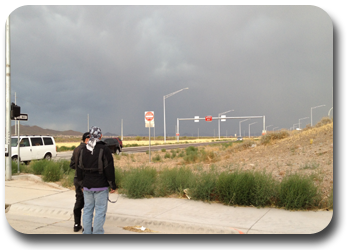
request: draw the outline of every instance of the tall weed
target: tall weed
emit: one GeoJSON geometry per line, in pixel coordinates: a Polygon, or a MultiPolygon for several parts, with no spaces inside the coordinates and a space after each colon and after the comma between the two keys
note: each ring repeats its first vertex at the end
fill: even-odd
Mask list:
{"type": "Polygon", "coordinates": [[[191,197],[192,198],[196,200],[211,201],[216,199],[216,193],[215,195],[216,189],[216,184],[218,177],[218,176],[217,172],[213,171],[208,171],[210,172],[201,172],[196,175],[196,179],[194,184],[192,188],[188,190],[191,197]]]}
{"type": "Polygon", "coordinates": [[[282,131],[276,132],[270,132],[262,136],[261,140],[261,144],[265,145],[269,143],[274,140],[278,140],[283,139],[287,137],[289,137],[290,134],[287,131],[283,130],[282,131]]]}
{"type": "Polygon", "coordinates": [[[43,181],[48,182],[52,182],[59,181],[63,176],[63,172],[61,167],[60,164],[57,163],[53,161],[46,161],[46,164],[43,171],[42,176],[43,181]]]}
{"type": "Polygon", "coordinates": [[[241,205],[248,206],[252,205],[257,207],[264,206],[271,204],[274,199],[276,195],[276,191],[275,193],[277,183],[273,180],[272,176],[265,173],[260,173],[252,171],[243,171],[237,168],[233,173],[224,172],[220,174],[217,183],[217,189],[218,199],[225,204],[230,205],[241,205]]]}
{"type": "Polygon", "coordinates": [[[157,183],[157,187],[155,192],[156,196],[166,196],[174,193],[178,193],[182,194],[184,189],[189,188],[191,188],[194,182],[195,178],[195,177],[191,169],[181,166],[183,167],[170,169],[168,168],[164,169],[159,175],[157,183]]]}
{"type": "Polygon", "coordinates": [[[287,209],[308,209],[316,207],[320,201],[320,195],[318,191],[318,188],[314,185],[313,181],[310,177],[297,174],[290,174],[284,178],[280,184],[279,191],[279,197],[277,205],[280,207],[283,207],[287,209]]]}
{"type": "Polygon", "coordinates": [[[125,176],[122,181],[122,192],[126,194],[128,197],[133,198],[141,198],[149,196],[152,196],[154,193],[156,177],[157,173],[155,169],[154,168],[146,167],[141,167],[143,168],[138,168],[130,170],[125,176]]]}
{"type": "Polygon", "coordinates": [[[61,182],[62,186],[67,188],[75,186],[74,185],[74,181],[75,171],[70,171],[69,173],[63,174],[63,176],[61,180],[61,182]]]}
{"type": "Polygon", "coordinates": [[[33,174],[38,175],[42,175],[45,169],[45,167],[48,163],[50,161],[46,160],[38,160],[36,161],[32,161],[30,164],[30,166],[33,172],[33,174]]]}

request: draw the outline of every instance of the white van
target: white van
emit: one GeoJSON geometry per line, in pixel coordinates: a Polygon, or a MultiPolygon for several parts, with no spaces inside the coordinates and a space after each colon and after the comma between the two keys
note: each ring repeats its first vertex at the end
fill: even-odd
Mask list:
{"type": "MultiPolygon", "coordinates": [[[[57,155],[56,146],[54,138],[50,136],[20,136],[20,161],[24,162],[28,162],[32,160],[43,159],[49,160],[57,155]]],[[[11,136],[11,156],[12,160],[18,160],[18,136],[11,136]]]]}

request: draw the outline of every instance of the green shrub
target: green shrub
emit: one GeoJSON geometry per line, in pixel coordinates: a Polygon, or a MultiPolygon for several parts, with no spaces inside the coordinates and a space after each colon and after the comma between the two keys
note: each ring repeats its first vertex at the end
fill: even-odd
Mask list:
{"type": "Polygon", "coordinates": [[[252,205],[256,206],[257,207],[263,207],[269,205],[273,205],[275,202],[276,198],[278,194],[277,192],[278,182],[274,180],[271,173],[267,174],[264,170],[264,172],[258,172],[256,171],[253,173],[254,177],[254,185],[251,189],[252,194],[251,201],[252,205]]]}
{"type": "Polygon", "coordinates": [[[171,152],[171,157],[169,158],[174,159],[176,156],[177,152],[176,151],[172,149],[170,152],[171,152]]]}
{"type": "Polygon", "coordinates": [[[184,157],[185,155],[184,151],[179,151],[178,157],[179,156],[180,157],[184,157]]]}
{"type": "Polygon", "coordinates": [[[172,194],[177,193],[183,194],[183,190],[187,188],[191,188],[192,187],[195,180],[195,177],[191,169],[185,167],[181,167],[179,168],[173,168],[171,169],[167,168],[162,171],[159,175],[157,183],[155,193],[156,196],[164,196],[172,194]]]}
{"type": "Polygon", "coordinates": [[[61,167],[59,163],[52,161],[46,161],[46,164],[43,171],[42,176],[43,181],[48,182],[52,182],[59,181],[63,176],[63,172],[61,167]]]}
{"type": "Polygon", "coordinates": [[[124,147],[136,147],[140,145],[136,143],[132,143],[134,144],[126,144],[122,146],[124,147]]]}
{"type": "Polygon", "coordinates": [[[283,207],[287,209],[308,209],[316,207],[320,201],[320,195],[317,188],[310,177],[297,174],[292,174],[287,176],[281,181],[279,189],[278,203],[276,204],[280,207],[283,207]]]}
{"type": "Polygon", "coordinates": [[[74,181],[75,171],[71,170],[73,171],[67,172],[67,174],[64,174],[62,179],[61,182],[62,186],[67,188],[75,186],[74,185],[74,181]]]}
{"type": "MultiPolygon", "coordinates": [[[[231,182],[227,184],[229,188],[226,192],[228,191],[228,196],[224,198],[225,203],[230,204],[230,203],[238,205],[243,205],[247,206],[251,204],[251,196],[250,187],[252,187],[254,182],[254,177],[250,173],[242,171],[236,171],[231,174],[228,174],[228,180],[231,182]],[[228,198],[230,200],[227,202],[228,198]]],[[[222,181],[222,176],[219,176],[219,184],[221,179],[222,181]]],[[[221,190],[220,186],[218,186],[218,190],[221,190]]],[[[220,191],[218,192],[221,193],[220,191]]]]}
{"type": "Polygon", "coordinates": [[[328,206],[327,207],[331,209],[333,209],[333,187],[332,189],[329,196],[328,201],[328,206]]]}
{"type": "MultiPolygon", "coordinates": [[[[17,174],[18,172],[18,161],[11,161],[12,174],[17,174]]],[[[24,172],[28,172],[26,165],[24,163],[20,162],[19,168],[20,167],[19,171],[22,173],[24,172]]]]}
{"type": "Polygon", "coordinates": [[[212,151],[205,151],[205,149],[201,149],[200,152],[197,147],[191,146],[185,149],[186,154],[185,155],[181,154],[178,155],[181,157],[183,157],[184,163],[187,164],[195,163],[200,162],[212,162],[217,160],[218,158],[214,152],[212,151]]]}
{"type": "Polygon", "coordinates": [[[252,205],[257,207],[264,206],[272,204],[275,199],[277,194],[276,189],[277,182],[272,178],[271,174],[261,173],[250,171],[235,170],[234,172],[230,173],[225,172],[220,174],[217,183],[217,192],[219,200],[225,204],[230,205],[241,205],[248,206],[252,205]]]}
{"type": "Polygon", "coordinates": [[[33,174],[38,175],[42,175],[44,171],[46,165],[47,165],[49,161],[47,160],[39,160],[35,161],[32,161],[30,165],[33,172],[33,174]]]}
{"type": "Polygon", "coordinates": [[[164,148],[160,150],[162,151],[160,152],[166,152],[166,149],[164,148]]]}
{"type": "Polygon", "coordinates": [[[76,147],[77,146],[66,147],[68,146],[62,146],[57,148],[57,152],[70,151],[74,150],[76,147]]]}
{"type": "Polygon", "coordinates": [[[158,154],[153,157],[152,158],[152,162],[160,162],[161,160],[161,158],[159,154],[158,154]]]}
{"type": "Polygon", "coordinates": [[[124,193],[130,198],[141,198],[153,195],[154,193],[156,177],[157,173],[155,169],[148,167],[141,167],[143,168],[138,168],[130,170],[125,176],[122,181],[122,191],[120,191],[124,193]]]}
{"type": "Polygon", "coordinates": [[[186,155],[189,155],[193,153],[198,153],[198,148],[193,146],[190,146],[185,149],[186,155]]]}
{"type": "Polygon", "coordinates": [[[63,174],[68,174],[72,171],[74,172],[76,170],[73,170],[70,168],[70,161],[62,159],[59,160],[55,163],[59,165],[59,166],[62,170],[63,174]]]}
{"type": "Polygon", "coordinates": [[[164,156],[165,160],[167,158],[171,158],[171,157],[170,153],[166,153],[164,156]]]}
{"type": "Polygon", "coordinates": [[[117,187],[121,187],[122,180],[125,174],[125,171],[122,170],[116,167],[115,168],[115,182],[117,186],[117,187]]]}
{"type": "Polygon", "coordinates": [[[216,189],[216,184],[218,177],[217,173],[213,171],[209,171],[211,172],[201,172],[196,175],[196,178],[195,183],[191,189],[189,189],[189,194],[193,199],[198,200],[211,201],[216,199],[216,193],[215,195],[216,189]]]}
{"type": "Polygon", "coordinates": [[[199,157],[198,148],[193,146],[190,146],[185,149],[186,154],[183,158],[184,162],[187,163],[194,163],[198,161],[199,157]]]}

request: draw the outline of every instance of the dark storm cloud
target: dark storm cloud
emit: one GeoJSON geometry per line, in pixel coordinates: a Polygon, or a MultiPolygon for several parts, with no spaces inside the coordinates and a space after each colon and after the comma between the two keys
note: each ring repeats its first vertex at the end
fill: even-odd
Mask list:
{"type": "MultiPolygon", "coordinates": [[[[124,134],[140,134],[149,132],[144,127],[144,111],[155,111],[156,134],[163,135],[163,96],[186,87],[190,88],[166,99],[167,133],[173,135],[175,131],[176,119],[217,114],[234,108],[227,116],[266,115],[266,125],[272,124],[276,127],[288,129],[301,118],[310,117],[310,108],[323,104],[327,105],[314,111],[313,120],[316,121],[327,114],[332,105],[333,63],[333,29],[331,19],[323,10],[312,6],[24,6],[11,13],[11,47],[12,93],[16,91],[18,102],[24,113],[29,113],[29,121],[25,124],[60,130],[71,129],[83,132],[87,129],[87,113],[90,118],[90,125],[98,125],[106,132],[120,133],[120,121],[124,120],[124,134]]],[[[186,122],[180,123],[181,133],[197,134],[199,128],[201,133],[213,134],[215,129],[217,134],[217,122],[207,123],[186,122]]],[[[222,124],[222,135],[236,133],[239,121],[231,120],[222,124]]],[[[248,124],[258,121],[250,129],[261,134],[262,120],[244,121],[244,129],[248,132],[248,124]]],[[[304,127],[311,120],[303,120],[304,127]]]]}

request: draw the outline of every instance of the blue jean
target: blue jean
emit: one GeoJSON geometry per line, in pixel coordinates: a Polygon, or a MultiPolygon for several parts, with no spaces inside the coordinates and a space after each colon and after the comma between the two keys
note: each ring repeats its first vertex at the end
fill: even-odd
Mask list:
{"type": "Polygon", "coordinates": [[[83,234],[104,234],[103,226],[105,222],[108,200],[108,189],[103,191],[90,191],[84,190],[84,201],[85,201],[83,213],[83,225],[84,229],[83,234]],[[93,228],[93,232],[91,231],[92,227],[93,215],[95,209],[94,225],[93,228]]]}

